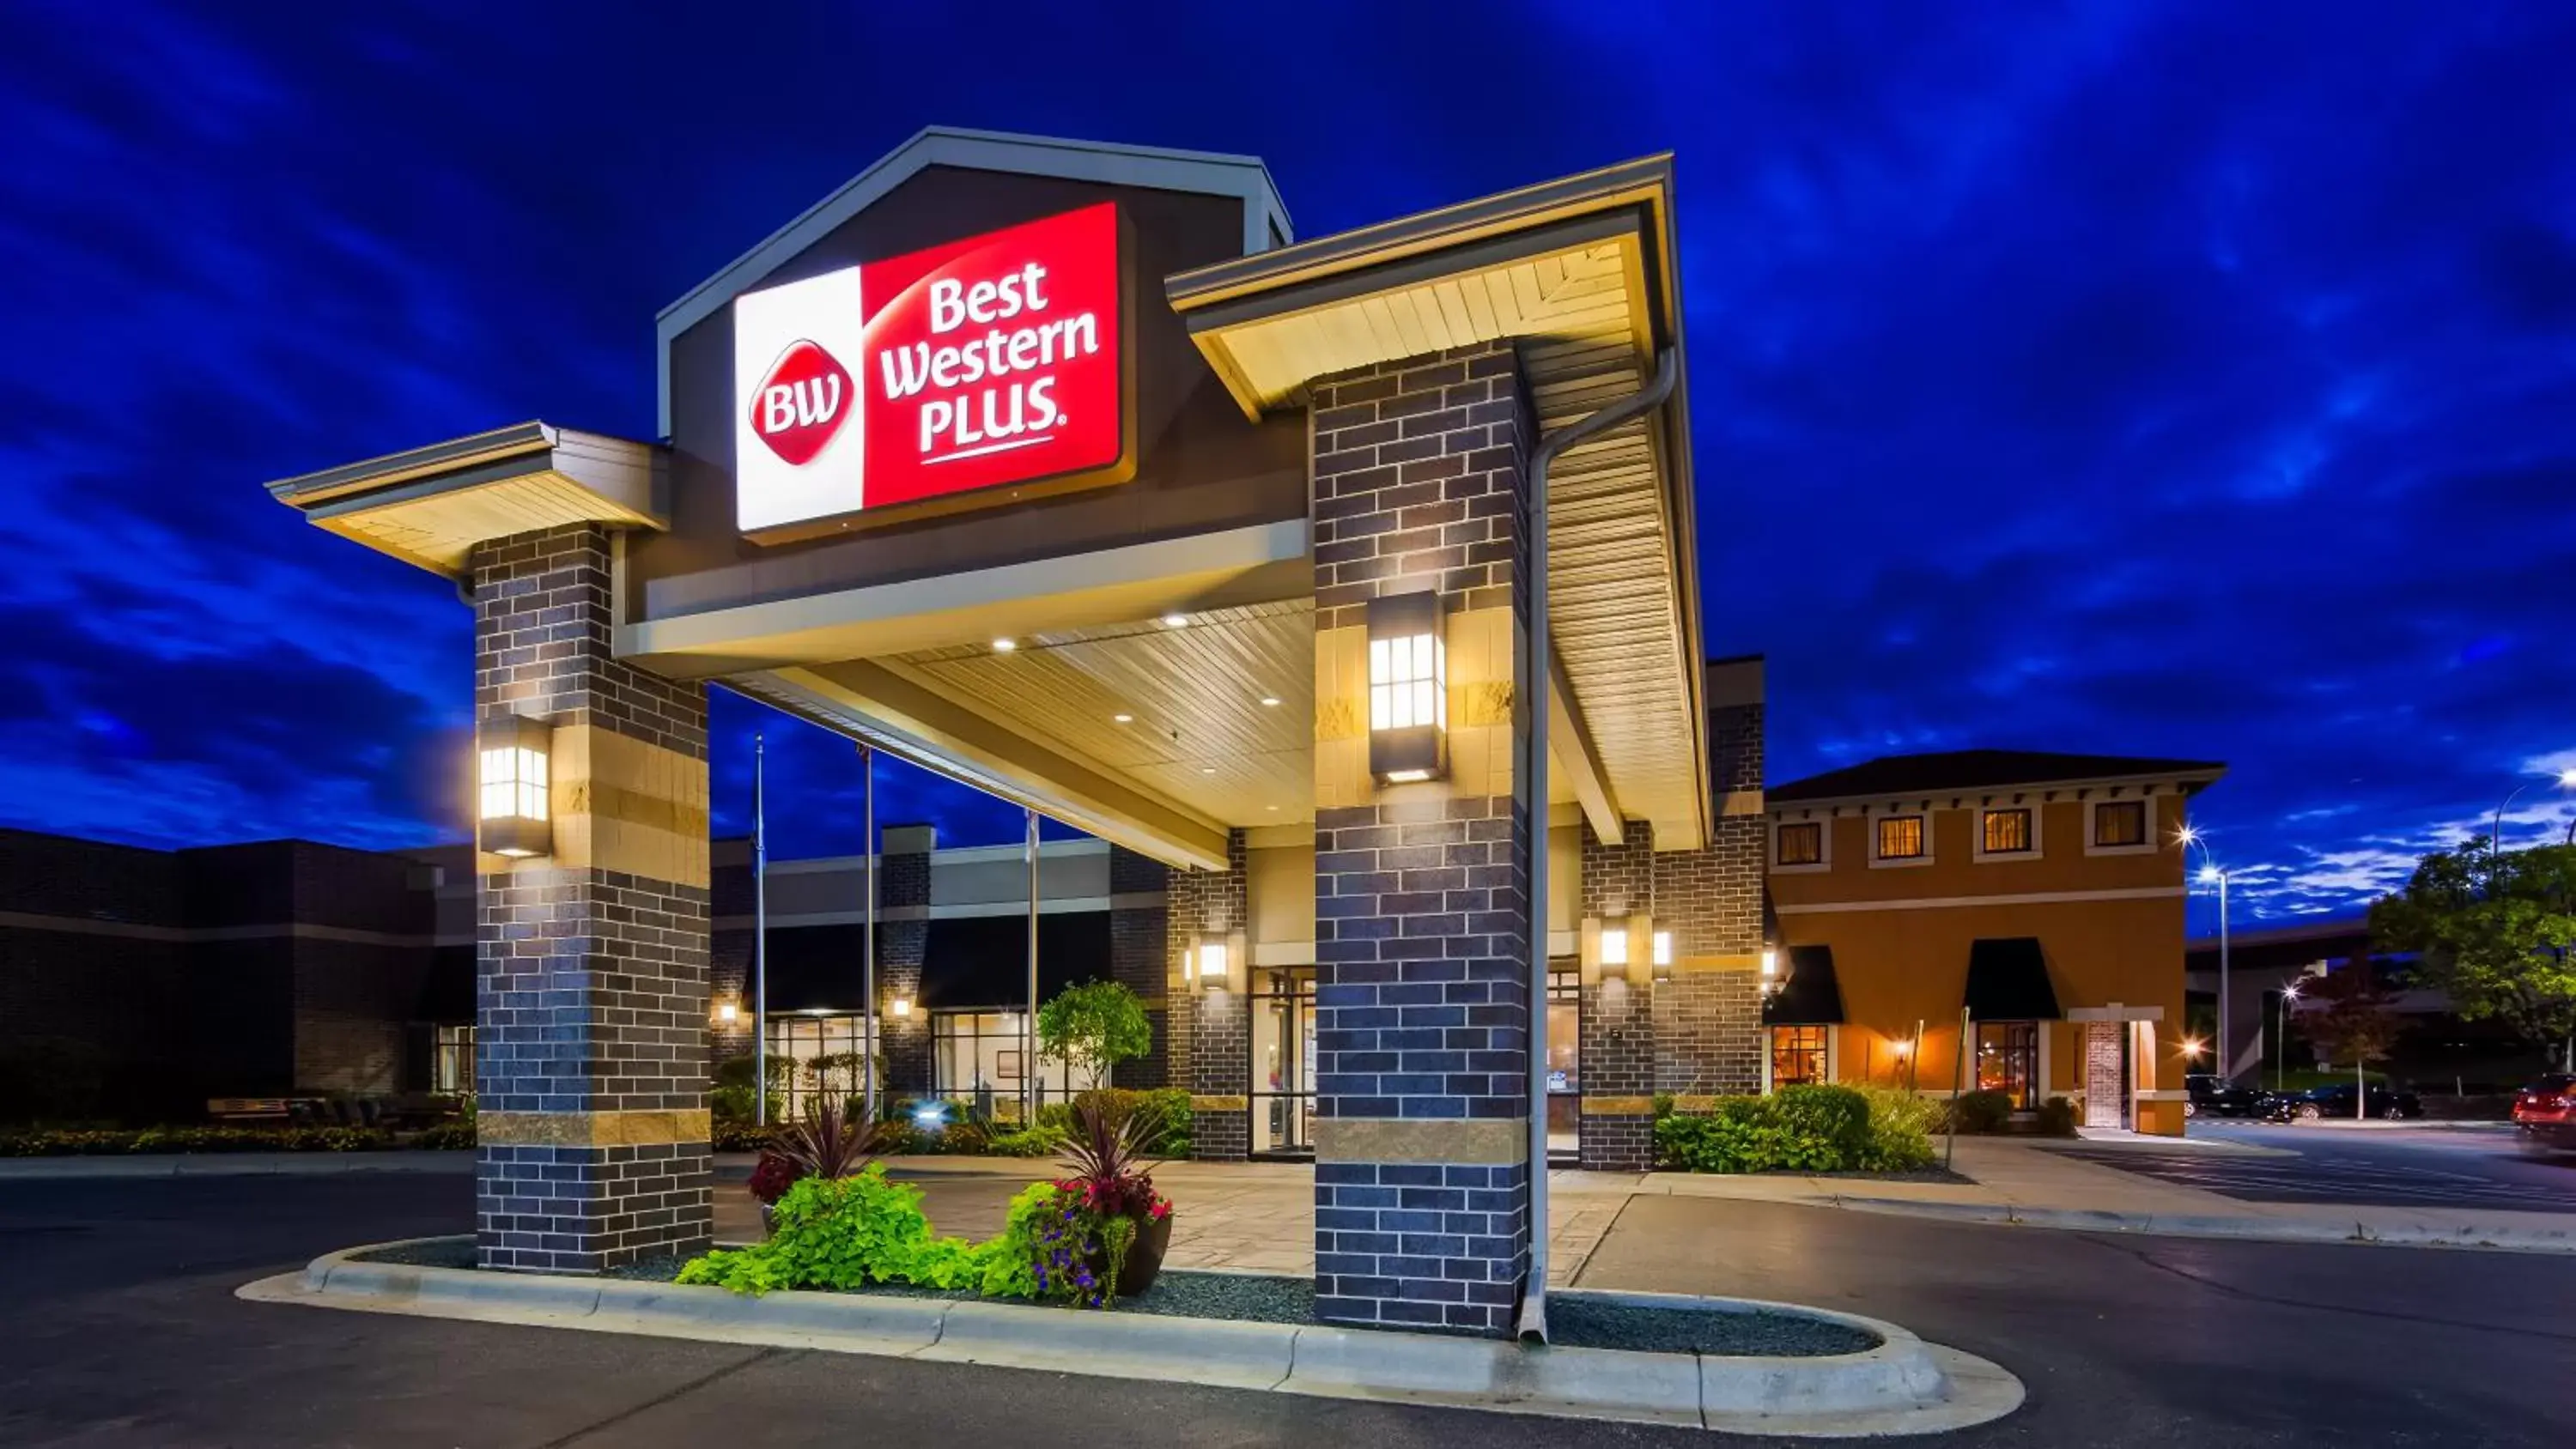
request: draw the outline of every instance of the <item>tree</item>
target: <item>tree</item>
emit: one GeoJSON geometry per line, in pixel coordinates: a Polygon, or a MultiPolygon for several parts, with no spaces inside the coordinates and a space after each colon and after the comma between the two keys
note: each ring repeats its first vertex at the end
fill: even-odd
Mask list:
{"type": "Polygon", "coordinates": [[[2403,891],[2375,903],[2369,916],[2374,941],[2384,949],[2413,951],[2421,955],[2420,983],[2442,991],[2463,1020],[2499,1019],[2531,1044],[2564,1050],[2576,1061],[2576,847],[2556,844],[2493,854],[2484,838],[2472,838],[2457,849],[2426,855],[2403,891]]]}
{"type": "Polygon", "coordinates": [[[1063,1062],[1096,1084],[1103,1082],[1114,1063],[1147,1055],[1152,1045],[1151,1026],[1143,1005],[1130,988],[1112,981],[1072,985],[1041,1006],[1036,1023],[1040,1058],[1063,1062]]]}
{"type": "Polygon", "coordinates": [[[2360,1068],[2389,1056],[2404,1025],[2393,1009],[2394,993],[2387,988],[2376,962],[2364,951],[2339,970],[2331,970],[2309,993],[2315,1005],[2302,1013],[2303,1032],[2333,1061],[2350,1061],[2360,1068]]]}

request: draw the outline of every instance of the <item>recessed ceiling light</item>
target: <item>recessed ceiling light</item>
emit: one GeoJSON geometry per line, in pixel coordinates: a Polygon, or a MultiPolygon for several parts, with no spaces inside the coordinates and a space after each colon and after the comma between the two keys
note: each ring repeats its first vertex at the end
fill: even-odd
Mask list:
{"type": "Polygon", "coordinates": [[[996,637],[991,644],[992,650],[997,653],[1007,653],[1015,651],[1018,646],[1015,639],[1008,637],[996,637]]]}
{"type": "Polygon", "coordinates": [[[1120,712],[1113,715],[1113,720],[1118,723],[1124,724],[1133,723],[1134,717],[1131,713],[1120,712]]]}
{"type": "Polygon", "coordinates": [[[1160,621],[1164,627],[1177,629],[1186,626],[1189,622],[1187,616],[1177,612],[1162,615],[1160,621]]]}
{"type": "Polygon", "coordinates": [[[1216,767],[1212,766],[1202,766],[1200,772],[1204,775],[1212,775],[1216,773],[1216,767]]]}
{"type": "Polygon", "coordinates": [[[1274,813],[1278,811],[1279,807],[1274,804],[1265,807],[1267,811],[1274,813]]]}
{"type": "Polygon", "coordinates": [[[1278,696],[1264,696],[1259,700],[1264,707],[1277,707],[1283,702],[1278,696]]]}

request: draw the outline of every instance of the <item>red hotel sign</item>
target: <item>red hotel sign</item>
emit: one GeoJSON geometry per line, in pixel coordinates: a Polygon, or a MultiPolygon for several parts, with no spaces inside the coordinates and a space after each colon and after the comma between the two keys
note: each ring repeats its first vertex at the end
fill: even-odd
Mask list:
{"type": "Polygon", "coordinates": [[[1114,204],[1102,204],[907,255],[846,268],[735,298],[737,519],[744,533],[809,532],[823,519],[848,524],[910,505],[1009,488],[992,500],[1124,479],[1133,473],[1119,220],[1114,204]]]}

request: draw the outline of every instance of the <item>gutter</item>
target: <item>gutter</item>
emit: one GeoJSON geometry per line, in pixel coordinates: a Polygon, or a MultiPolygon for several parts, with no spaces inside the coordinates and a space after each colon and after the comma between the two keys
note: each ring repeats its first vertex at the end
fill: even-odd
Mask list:
{"type": "Polygon", "coordinates": [[[1520,679],[1538,681],[1539,696],[1531,701],[1528,751],[1521,777],[1527,788],[1532,829],[1529,1007],[1529,1267],[1516,1334],[1525,1341],[1547,1342],[1545,1299],[1547,1288],[1547,1074],[1546,1009],[1549,957],[1547,903],[1549,896],[1549,712],[1544,692],[1553,687],[1548,609],[1548,479],[1557,456],[1663,404],[1672,396],[1681,370],[1676,347],[1660,350],[1654,375],[1640,390],[1541,439],[1529,465],[1531,589],[1530,620],[1520,679]]]}

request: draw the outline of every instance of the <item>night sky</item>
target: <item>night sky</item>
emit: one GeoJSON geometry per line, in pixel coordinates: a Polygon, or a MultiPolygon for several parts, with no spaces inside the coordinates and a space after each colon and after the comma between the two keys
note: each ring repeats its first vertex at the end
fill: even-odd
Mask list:
{"type": "MultiPolygon", "coordinates": [[[[1677,151],[1708,647],[1769,654],[1773,781],[1889,752],[1996,746],[2223,758],[2233,769],[2197,812],[2260,915],[2350,909],[2576,749],[2576,5],[2330,5],[1554,4],[1261,6],[755,5],[101,5],[9,0],[0,37],[0,822],[164,846],[296,835],[380,848],[463,838],[471,621],[448,584],[300,523],[260,483],[533,417],[640,438],[653,433],[653,313],[929,122],[1262,155],[1308,238],[1659,150],[1677,151]]],[[[717,829],[746,826],[752,731],[768,728],[779,855],[855,849],[855,765],[846,742],[718,694],[717,829]]],[[[952,843],[1012,838],[1018,811],[889,766],[884,817],[936,819],[952,843]]],[[[2564,828],[2576,805],[2541,781],[2507,819],[2517,841],[2564,828]]]]}

